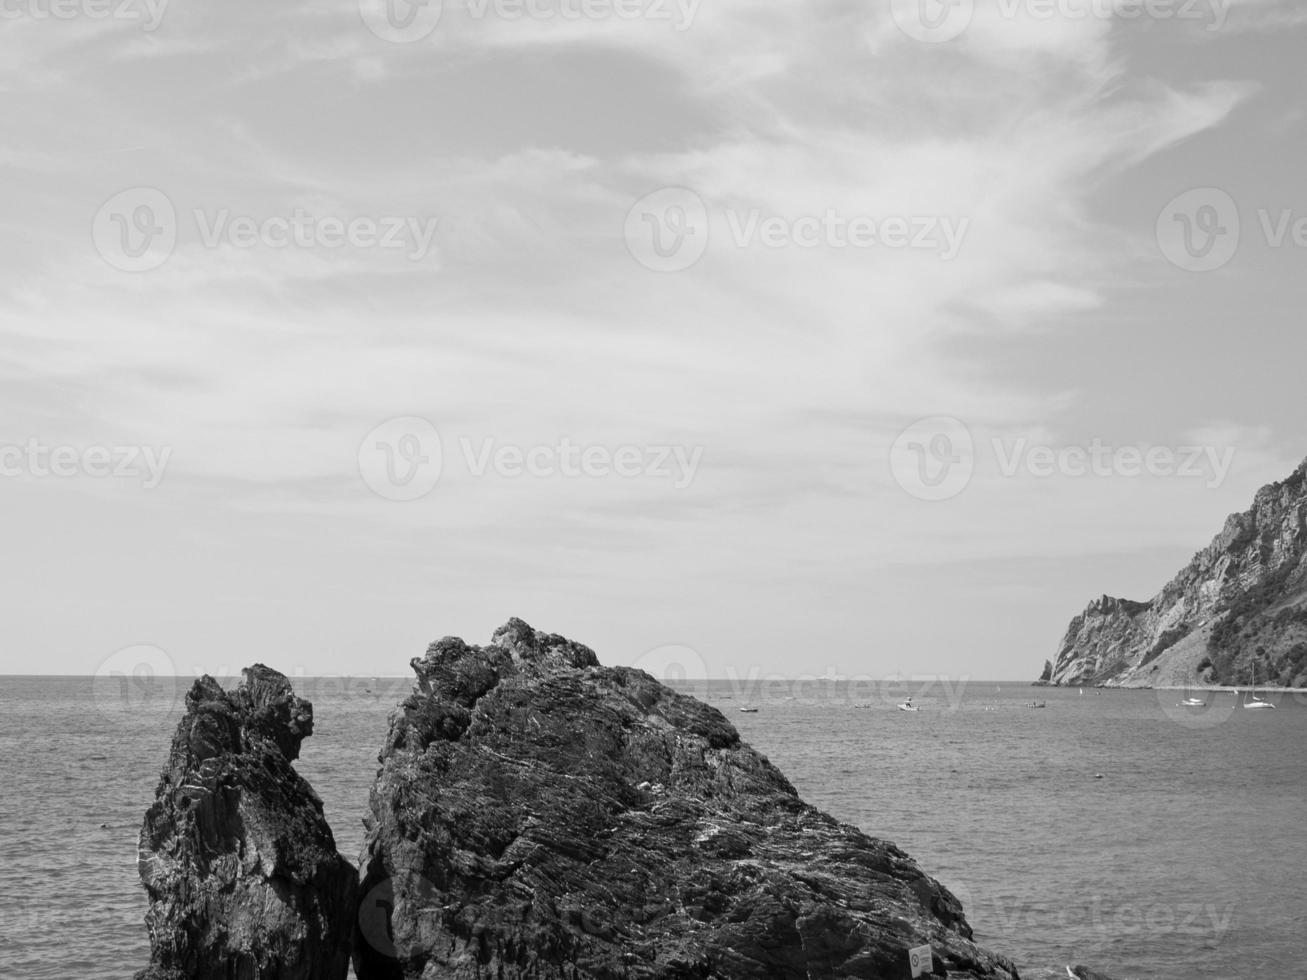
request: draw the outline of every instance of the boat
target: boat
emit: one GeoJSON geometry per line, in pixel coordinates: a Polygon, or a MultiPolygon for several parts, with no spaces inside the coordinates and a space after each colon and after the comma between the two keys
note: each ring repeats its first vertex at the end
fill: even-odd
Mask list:
{"type": "Polygon", "coordinates": [[[1046,701],[1039,701],[1037,702],[1034,701],[1027,703],[1026,707],[1033,708],[1046,708],[1046,701]]]}
{"type": "Polygon", "coordinates": [[[1200,699],[1192,696],[1189,685],[1186,683],[1185,690],[1186,697],[1179,702],[1177,702],[1177,706],[1186,707],[1206,707],[1206,698],[1200,699]]]}
{"type": "Polygon", "coordinates": [[[897,709],[903,711],[910,711],[914,712],[920,710],[918,706],[912,704],[912,698],[910,695],[905,702],[896,705],[897,709]]]}
{"type": "Polygon", "coordinates": [[[1072,980],[1109,980],[1105,976],[1087,968],[1082,966],[1076,966],[1066,965],[1067,976],[1072,980]]]}
{"type": "Polygon", "coordinates": [[[1251,678],[1252,684],[1252,689],[1250,693],[1246,695],[1243,707],[1247,709],[1274,709],[1276,706],[1271,702],[1259,696],[1256,691],[1255,670],[1255,661],[1251,667],[1252,674],[1251,678]]]}
{"type": "Polygon", "coordinates": [[[746,707],[742,706],[739,710],[743,713],[758,713],[759,709],[756,707],[746,707]]]}

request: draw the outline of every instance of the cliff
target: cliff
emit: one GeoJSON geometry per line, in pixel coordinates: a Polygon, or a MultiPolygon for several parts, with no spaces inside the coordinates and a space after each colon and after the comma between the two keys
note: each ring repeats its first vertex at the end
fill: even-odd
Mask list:
{"type": "Polygon", "coordinates": [[[1286,480],[1261,488],[1248,511],[1230,516],[1221,532],[1160,593],[1143,603],[1103,595],[1072,621],[1054,659],[1051,682],[1064,685],[1175,686],[1193,683],[1247,685],[1255,674],[1259,685],[1307,685],[1307,465],[1306,461],[1286,480]]]}
{"type": "Polygon", "coordinates": [[[291,764],[313,728],[312,704],[294,696],[286,676],[259,664],[243,671],[244,681],[228,694],[208,675],[191,688],[151,807],[147,810],[139,844],[139,873],[150,900],[147,922],[152,950],[151,963],[137,980],[345,980],[353,931],[357,871],[337,850],[319,798],[291,764]]]}
{"type": "Polygon", "coordinates": [[[779,770],[745,744],[718,710],[673,691],[638,669],[602,667],[589,648],[511,619],[484,648],[446,637],[413,662],[418,688],[394,713],[370,801],[354,967],[359,980],[416,980],[420,977],[585,980],[909,977],[908,949],[931,943],[935,977],[1012,980],[1017,973],[1009,961],[976,945],[957,899],[894,845],[865,835],[804,803],[779,770]]]}

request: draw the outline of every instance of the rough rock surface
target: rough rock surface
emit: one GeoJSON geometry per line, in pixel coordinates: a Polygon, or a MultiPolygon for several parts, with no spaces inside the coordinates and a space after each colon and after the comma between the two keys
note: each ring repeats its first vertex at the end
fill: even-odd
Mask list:
{"type": "Polygon", "coordinates": [[[170,755],[140,835],[139,872],[151,903],[146,919],[152,948],[151,965],[137,980],[333,980],[347,976],[358,876],[350,862],[338,853],[318,796],[291,765],[313,725],[312,705],[295,696],[285,675],[258,664],[243,671],[244,681],[230,694],[208,675],[196,681],[186,698],[186,710],[173,739],[170,755]]]}
{"type": "Polygon", "coordinates": [[[1174,686],[1192,683],[1247,684],[1255,674],[1261,683],[1293,684],[1307,682],[1307,465],[1305,461],[1288,479],[1260,489],[1250,510],[1229,517],[1222,532],[1152,600],[1141,603],[1103,595],[1072,621],[1055,657],[1051,679],[1055,685],[1174,686]]]}
{"type": "Polygon", "coordinates": [[[1011,962],[976,945],[957,899],[891,843],[875,840],[804,803],[779,770],[745,744],[718,710],[674,692],[638,669],[601,667],[591,649],[513,619],[483,649],[446,637],[413,662],[419,687],[394,713],[370,802],[354,969],[360,980],[459,978],[606,980],[652,978],[908,978],[908,949],[932,943],[934,977],[1016,978],[1011,962]]]}

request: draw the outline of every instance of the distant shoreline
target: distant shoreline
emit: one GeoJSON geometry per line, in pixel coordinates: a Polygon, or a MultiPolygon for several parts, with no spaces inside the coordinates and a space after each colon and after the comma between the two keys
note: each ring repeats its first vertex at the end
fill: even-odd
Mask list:
{"type": "MultiPolygon", "coordinates": [[[[1163,685],[1159,686],[1149,685],[1050,685],[1043,686],[1053,689],[1067,690],[1088,687],[1094,690],[1146,690],[1206,693],[1230,693],[1237,692],[1241,694],[1253,691],[1252,686],[1235,687],[1231,686],[1163,685]]],[[[1256,691],[1260,694],[1285,693],[1307,693],[1307,687],[1275,687],[1258,685],[1256,691]]]]}

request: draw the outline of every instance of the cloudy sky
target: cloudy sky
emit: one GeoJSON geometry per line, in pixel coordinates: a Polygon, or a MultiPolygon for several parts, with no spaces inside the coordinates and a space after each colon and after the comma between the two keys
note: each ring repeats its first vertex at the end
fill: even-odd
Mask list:
{"type": "Polygon", "coordinates": [[[511,614],[591,644],[605,661],[728,673],[945,674],[1033,678],[1074,614],[1100,593],[1148,598],[1264,483],[1286,476],[1307,452],[1300,421],[1307,253],[1302,52],[1305,13],[1294,0],[952,0],[479,0],[196,3],[184,0],[8,0],[0,15],[0,510],[5,524],[3,673],[96,673],[127,648],[158,648],[180,675],[265,661],[288,672],[397,674],[441,634],[482,642],[511,614]]]}

